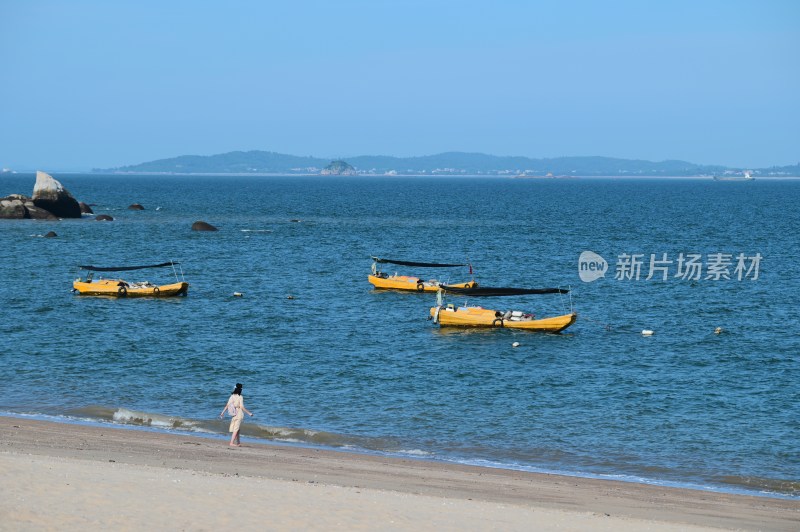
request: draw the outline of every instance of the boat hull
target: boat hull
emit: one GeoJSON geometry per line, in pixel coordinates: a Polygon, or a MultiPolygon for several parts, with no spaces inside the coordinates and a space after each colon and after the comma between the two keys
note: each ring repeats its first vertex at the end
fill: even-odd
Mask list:
{"type": "MultiPolygon", "coordinates": [[[[435,292],[439,290],[440,282],[433,280],[427,281],[411,276],[394,275],[385,277],[373,275],[369,275],[368,280],[376,289],[385,290],[395,290],[425,292],[435,292]]],[[[453,284],[448,283],[448,286],[452,286],[460,288],[471,288],[478,285],[473,281],[453,284]]]]}
{"type": "Polygon", "coordinates": [[[80,295],[97,296],[126,297],[172,297],[187,294],[189,284],[185,282],[181,282],[157,286],[136,287],[121,280],[100,279],[91,282],[75,281],[72,289],[80,295]]]}
{"type": "Polygon", "coordinates": [[[504,328],[543,332],[556,333],[563,331],[574,323],[577,317],[577,313],[573,313],[557,316],[539,319],[512,318],[504,319],[502,312],[478,307],[462,307],[458,308],[450,307],[432,307],[429,314],[442,326],[497,328],[504,328]]]}

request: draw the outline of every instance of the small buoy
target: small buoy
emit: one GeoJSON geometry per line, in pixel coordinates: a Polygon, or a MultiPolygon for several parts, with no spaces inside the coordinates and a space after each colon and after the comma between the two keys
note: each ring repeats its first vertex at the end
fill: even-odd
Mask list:
{"type": "Polygon", "coordinates": [[[239,292],[234,292],[233,295],[235,297],[243,297],[243,293],[239,292]]]}
{"type": "Polygon", "coordinates": [[[294,298],[294,296],[292,295],[287,295],[287,300],[293,300],[294,298]]]}
{"type": "Polygon", "coordinates": [[[714,331],[715,334],[721,334],[723,332],[723,328],[721,327],[716,327],[714,331]]]}
{"type": "Polygon", "coordinates": [[[512,347],[519,347],[520,345],[520,343],[518,342],[513,342],[512,345],[512,347]]]}
{"type": "Polygon", "coordinates": [[[652,336],[654,333],[654,331],[645,329],[646,330],[642,330],[641,334],[644,336],[652,336]]]}

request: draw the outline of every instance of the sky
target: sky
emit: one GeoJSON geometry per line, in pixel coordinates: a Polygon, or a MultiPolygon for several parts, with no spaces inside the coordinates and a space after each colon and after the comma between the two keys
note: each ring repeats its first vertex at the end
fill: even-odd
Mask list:
{"type": "Polygon", "coordinates": [[[21,170],[75,171],[113,167],[187,154],[208,155],[237,150],[261,150],[329,158],[362,155],[414,156],[456,151],[537,157],[593,155],[657,161],[670,159],[753,168],[800,162],[800,2],[792,0],[556,1],[464,0],[210,1],[0,0],[0,166],[21,170]]]}

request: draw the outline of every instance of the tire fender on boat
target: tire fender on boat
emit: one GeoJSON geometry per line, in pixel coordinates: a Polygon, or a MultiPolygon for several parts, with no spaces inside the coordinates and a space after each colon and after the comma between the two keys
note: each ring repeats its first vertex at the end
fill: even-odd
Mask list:
{"type": "Polygon", "coordinates": [[[118,290],[118,294],[120,297],[124,297],[127,296],[127,289],[125,286],[121,286],[118,290]]]}
{"type": "Polygon", "coordinates": [[[504,327],[504,320],[501,318],[497,318],[493,320],[492,325],[496,327],[504,327]]]}
{"type": "Polygon", "coordinates": [[[156,295],[158,295],[160,291],[160,288],[156,286],[156,287],[153,288],[153,293],[156,295]]]}
{"type": "Polygon", "coordinates": [[[424,291],[424,284],[422,281],[418,281],[416,286],[416,290],[419,291],[424,291]]]}

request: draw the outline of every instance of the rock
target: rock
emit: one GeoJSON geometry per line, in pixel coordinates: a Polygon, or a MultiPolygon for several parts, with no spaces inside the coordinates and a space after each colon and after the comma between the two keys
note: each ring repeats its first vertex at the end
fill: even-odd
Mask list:
{"type": "Polygon", "coordinates": [[[28,198],[27,199],[24,204],[28,214],[28,218],[40,220],[58,220],[59,218],[55,215],[49,211],[38,207],[34,204],[32,199],[28,198]]]}
{"type": "Polygon", "coordinates": [[[93,214],[93,211],[89,205],[83,202],[79,202],[79,206],[82,214],[93,214]]]}
{"type": "Polygon", "coordinates": [[[112,221],[115,219],[109,215],[103,214],[100,215],[99,215],[94,219],[97,221],[112,221]]]}
{"type": "Polygon", "coordinates": [[[218,231],[218,229],[212,225],[207,223],[203,221],[197,221],[191,225],[191,229],[194,231],[218,231]]]}
{"type": "Polygon", "coordinates": [[[46,238],[52,238],[57,237],[57,234],[53,231],[49,231],[48,233],[43,236],[46,238]]]}
{"type": "Polygon", "coordinates": [[[24,205],[24,201],[15,197],[17,195],[13,195],[0,199],[0,219],[22,219],[27,218],[27,210],[24,205]]]}
{"type": "Polygon", "coordinates": [[[56,220],[59,218],[48,211],[35,206],[31,198],[18,194],[13,194],[0,199],[0,219],[29,219],[52,220],[56,220]]]}
{"type": "Polygon", "coordinates": [[[35,206],[44,209],[61,218],[81,218],[81,213],[80,206],[73,196],[65,189],[61,183],[45,172],[37,171],[37,175],[32,198],[35,206]]]}
{"type": "Polygon", "coordinates": [[[129,210],[145,210],[143,206],[141,204],[135,203],[128,207],[129,210]]]}

